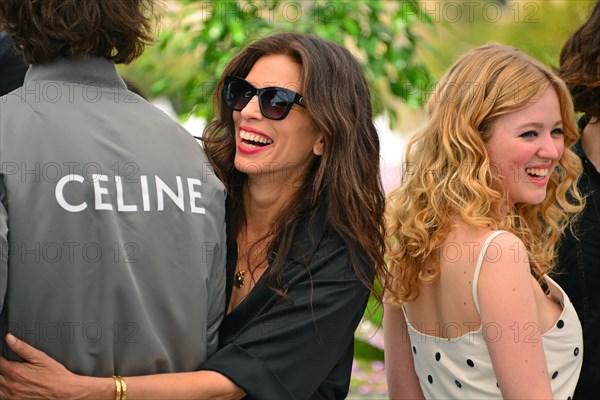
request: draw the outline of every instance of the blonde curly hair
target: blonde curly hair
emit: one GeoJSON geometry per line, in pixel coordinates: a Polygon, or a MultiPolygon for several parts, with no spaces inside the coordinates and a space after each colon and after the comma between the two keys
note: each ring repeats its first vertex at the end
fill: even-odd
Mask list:
{"type": "Polygon", "coordinates": [[[533,275],[539,279],[552,268],[555,256],[555,245],[577,211],[583,208],[583,200],[575,184],[582,169],[580,160],[570,148],[577,140],[579,135],[570,94],[565,84],[546,66],[516,49],[495,43],[491,43],[472,50],[461,57],[441,80],[428,102],[429,121],[411,140],[406,150],[405,167],[401,185],[389,195],[386,216],[388,227],[387,238],[389,271],[392,277],[386,284],[386,300],[393,302],[410,302],[419,297],[419,284],[436,281],[440,274],[438,258],[440,246],[451,230],[453,222],[458,217],[471,226],[512,232],[523,241],[530,255],[533,275]],[[507,214],[508,198],[492,168],[484,145],[490,136],[491,128],[500,116],[522,109],[540,97],[548,87],[553,87],[559,97],[564,136],[565,150],[547,185],[547,196],[541,204],[534,205],[517,203],[507,214]]]}

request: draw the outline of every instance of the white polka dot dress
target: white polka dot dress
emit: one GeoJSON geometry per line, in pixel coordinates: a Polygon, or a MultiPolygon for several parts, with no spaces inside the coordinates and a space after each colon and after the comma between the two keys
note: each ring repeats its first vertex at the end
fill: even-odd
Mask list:
{"type": "MultiPolygon", "coordinates": [[[[447,339],[420,333],[407,321],[409,335],[412,348],[415,367],[424,395],[428,399],[471,399],[502,398],[501,394],[484,338],[484,332],[488,339],[500,334],[496,326],[486,326],[457,338],[447,339]]],[[[574,308],[565,292],[550,278],[545,276],[552,297],[562,306],[562,312],[554,327],[542,335],[542,340],[547,362],[554,399],[572,399],[580,372],[583,359],[583,342],[581,325],[574,308]]],[[[492,239],[504,231],[495,231],[486,241],[479,256],[473,281],[473,297],[478,310],[479,306],[476,287],[485,252],[492,239]]]]}

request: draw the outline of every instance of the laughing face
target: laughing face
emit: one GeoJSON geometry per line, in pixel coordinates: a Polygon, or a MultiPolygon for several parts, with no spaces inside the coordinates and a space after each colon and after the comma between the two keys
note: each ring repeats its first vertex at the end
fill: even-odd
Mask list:
{"type": "Polygon", "coordinates": [[[490,159],[492,171],[500,177],[506,191],[511,205],[518,203],[539,204],[545,199],[547,183],[564,151],[564,141],[560,106],[558,96],[553,88],[549,87],[538,100],[523,109],[500,116],[492,128],[491,135],[485,146],[490,159]]]}
{"type": "MultiPolygon", "coordinates": [[[[281,120],[268,119],[262,115],[256,95],[241,111],[232,111],[236,130],[236,148],[235,166],[238,170],[245,173],[255,182],[267,179],[271,182],[280,181],[295,184],[304,177],[314,157],[321,155],[323,151],[322,135],[314,130],[307,109],[295,103],[285,118],[281,120]]],[[[257,89],[274,86],[283,87],[301,93],[301,68],[288,57],[281,55],[268,55],[260,58],[254,65],[245,79],[257,89]]]]}

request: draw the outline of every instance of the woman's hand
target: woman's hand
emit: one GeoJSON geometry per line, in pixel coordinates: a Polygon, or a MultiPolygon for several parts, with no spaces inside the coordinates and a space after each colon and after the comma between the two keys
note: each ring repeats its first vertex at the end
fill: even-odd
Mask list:
{"type": "Polygon", "coordinates": [[[8,346],[13,352],[23,358],[26,362],[12,362],[0,356],[0,399],[49,399],[72,398],[66,391],[73,386],[73,382],[78,376],[69,371],[62,365],[44,353],[36,349],[9,333],[5,338],[8,346]]]}
{"type": "MultiPolygon", "coordinates": [[[[113,378],[104,378],[81,376],[68,371],[64,366],[47,355],[10,334],[6,334],[6,343],[13,352],[25,360],[25,362],[12,362],[0,356],[0,400],[11,399],[27,400],[40,399],[101,400],[111,400],[115,398],[116,390],[113,378]]],[[[212,371],[197,371],[193,372],[127,377],[127,398],[136,399],[227,399],[240,399],[245,397],[245,392],[223,375],[212,371]]]]}

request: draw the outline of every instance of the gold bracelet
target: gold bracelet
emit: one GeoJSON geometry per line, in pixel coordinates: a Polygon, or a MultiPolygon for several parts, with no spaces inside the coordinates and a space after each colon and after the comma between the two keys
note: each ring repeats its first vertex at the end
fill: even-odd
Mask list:
{"type": "Polygon", "coordinates": [[[115,376],[113,374],[112,378],[113,378],[115,382],[116,392],[115,400],[121,400],[122,398],[122,382],[120,378],[121,377],[115,376]]]}
{"type": "Polygon", "coordinates": [[[127,400],[127,385],[123,377],[122,376],[118,376],[116,377],[120,380],[122,391],[121,399],[119,400],[127,400]]]}

